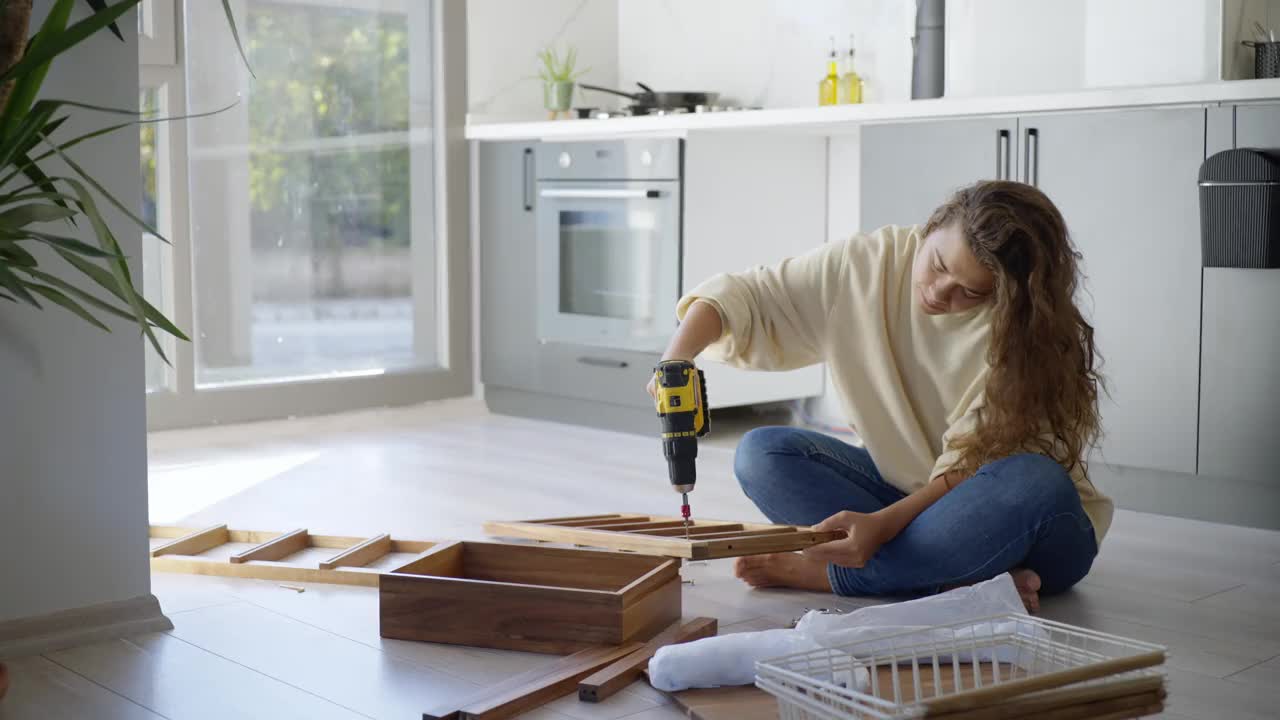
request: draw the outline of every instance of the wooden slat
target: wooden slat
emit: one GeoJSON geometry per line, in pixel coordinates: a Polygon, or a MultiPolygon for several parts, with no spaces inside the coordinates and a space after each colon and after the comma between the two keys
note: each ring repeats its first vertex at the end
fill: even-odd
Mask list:
{"type": "Polygon", "coordinates": [[[230,563],[243,563],[251,560],[270,561],[276,561],[300,551],[309,546],[307,530],[303,529],[295,529],[263,543],[242,553],[235,554],[230,557],[230,563]]]}
{"type": "Polygon", "coordinates": [[[656,529],[679,528],[683,531],[684,521],[660,521],[656,522],[646,521],[644,522],[629,522],[583,526],[590,529],[607,529],[614,532],[629,532],[641,530],[651,530],[656,529]]]}
{"type": "Polygon", "coordinates": [[[196,555],[231,541],[226,524],[220,524],[192,532],[170,542],[151,549],[150,554],[153,558],[165,555],[196,555]]]}
{"type": "MultiPolygon", "coordinates": [[[[689,528],[689,537],[699,537],[726,532],[745,532],[744,526],[740,523],[720,523],[707,525],[698,523],[689,528]]],[[[685,532],[682,524],[678,527],[664,529],[629,531],[639,534],[667,537],[685,537],[685,532]]]]}
{"type": "Polygon", "coordinates": [[[362,567],[390,553],[391,549],[391,543],[389,534],[382,534],[359,543],[332,557],[319,563],[320,569],[332,569],[342,566],[362,567]]]}
{"type": "Polygon", "coordinates": [[[333,549],[345,549],[350,548],[363,542],[367,539],[367,536],[339,536],[319,535],[311,534],[309,540],[309,545],[314,548],[333,549]]]}
{"type": "Polygon", "coordinates": [[[598,519],[572,520],[549,523],[538,523],[556,527],[572,528],[577,527],[601,527],[639,523],[651,521],[648,516],[620,516],[616,518],[598,519]]]}
{"type": "Polygon", "coordinates": [[[259,544],[267,542],[277,538],[286,533],[274,531],[240,530],[233,529],[229,531],[230,538],[230,542],[259,544]]]}
{"type": "Polygon", "coordinates": [[[794,551],[847,537],[846,531],[832,531],[822,532],[810,530],[798,530],[792,533],[769,535],[756,535],[691,541],[694,545],[694,559],[710,559],[794,551]]]}
{"type": "Polygon", "coordinates": [[[501,682],[486,689],[489,697],[462,707],[460,713],[461,720],[503,720],[531,710],[572,692],[580,681],[597,670],[643,647],[641,643],[631,643],[603,651],[595,650],[583,651],[570,656],[556,671],[530,682],[515,684],[510,681],[501,682]]]}
{"type": "Polygon", "coordinates": [[[151,570],[159,572],[171,572],[209,576],[259,579],[281,582],[299,582],[378,587],[380,572],[362,568],[350,568],[326,570],[276,562],[253,561],[246,563],[232,564],[227,561],[183,556],[168,555],[151,559],[151,570]]]}
{"type": "MultiPolygon", "coordinates": [[[[955,712],[930,712],[927,717],[939,720],[1010,720],[1023,717],[1041,717],[1041,713],[1056,708],[1089,704],[1125,697],[1159,695],[1159,700],[1163,700],[1165,678],[1161,675],[1150,675],[1130,679],[1080,686],[1072,686],[1036,693],[1025,698],[1012,700],[991,706],[955,712]]],[[[883,677],[881,687],[887,689],[882,695],[891,695],[893,682],[890,678],[886,684],[883,677]]],[[[954,683],[944,684],[944,688],[954,693],[954,683]]]]}
{"type": "Polygon", "coordinates": [[[697,618],[692,621],[671,627],[647,643],[638,651],[618,660],[583,679],[578,686],[579,700],[587,702],[599,702],[608,698],[640,678],[654,654],[662,647],[714,636],[718,633],[718,621],[713,618],[697,618]]]}
{"type": "Polygon", "coordinates": [[[748,530],[750,529],[734,530],[713,533],[709,533],[699,536],[699,539],[708,540],[712,540],[732,538],[742,538],[759,537],[773,535],[783,535],[800,531],[794,527],[784,526],[780,528],[748,530]]]}
{"type": "Polygon", "coordinates": [[[1060,671],[1052,672],[939,698],[925,699],[922,703],[932,715],[972,709],[1005,701],[1018,696],[1038,691],[1062,687],[1074,683],[1129,671],[1160,665],[1166,660],[1164,651],[1153,651],[1146,653],[1111,659],[1060,671]]]}
{"type": "Polygon", "coordinates": [[[520,522],[488,522],[483,527],[487,534],[498,537],[521,537],[556,542],[660,554],[671,557],[694,558],[693,548],[688,540],[624,533],[613,533],[603,530],[586,530],[579,528],[532,524],[520,522]]]}
{"type": "Polygon", "coordinates": [[[558,523],[567,521],[584,520],[593,520],[617,518],[624,516],[615,512],[610,514],[604,514],[580,516],[564,517],[531,520],[527,522],[536,523],[558,523]]]}

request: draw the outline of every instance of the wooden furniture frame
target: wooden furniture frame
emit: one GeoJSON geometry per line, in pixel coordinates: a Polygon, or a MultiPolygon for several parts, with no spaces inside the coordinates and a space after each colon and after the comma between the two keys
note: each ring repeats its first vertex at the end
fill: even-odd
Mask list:
{"type": "Polygon", "coordinates": [[[150,526],[150,537],[172,541],[150,549],[151,570],[228,577],[237,577],[285,582],[309,582],[377,587],[382,570],[364,567],[391,553],[421,554],[437,545],[434,541],[396,540],[385,534],[369,538],[313,535],[302,529],[283,532],[228,529],[224,523],[201,529],[166,526],[150,526]],[[334,549],[335,554],[313,565],[287,561],[288,556],[308,548],[334,549]],[[253,547],[224,559],[198,557],[202,553],[228,543],[255,543],[253,547]]]}
{"type": "Polygon", "coordinates": [[[382,575],[379,588],[381,637],[559,654],[574,652],[595,646],[647,641],[681,617],[681,586],[678,563],[667,558],[596,550],[551,548],[536,545],[474,542],[454,542],[437,545],[405,565],[382,575]]]}
{"type": "Polygon", "coordinates": [[[485,532],[493,537],[521,538],[654,554],[685,559],[700,560],[801,550],[814,545],[845,538],[845,531],[817,531],[804,527],[728,521],[699,520],[691,523],[688,540],[685,536],[684,524],[681,518],[619,513],[538,520],[484,523],[485,532]]]}

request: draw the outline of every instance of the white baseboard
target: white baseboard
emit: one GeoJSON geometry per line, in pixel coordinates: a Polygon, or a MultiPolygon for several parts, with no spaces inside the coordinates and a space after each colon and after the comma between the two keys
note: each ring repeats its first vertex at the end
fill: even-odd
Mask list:
{"type": "Polygon", "coordinates": [[[56,650],[149,632],[167,631],[173,628],[171,621],[163,614],[154,595],[149,594],[126,600],[100,604],[66,610],[44,615],[0,622],[0,659],[41,654],[56,650]]]}

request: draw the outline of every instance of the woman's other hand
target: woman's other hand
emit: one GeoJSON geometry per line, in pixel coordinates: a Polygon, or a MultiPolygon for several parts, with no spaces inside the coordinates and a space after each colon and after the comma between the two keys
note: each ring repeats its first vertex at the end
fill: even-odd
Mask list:
{"type": "Polygon", "coordinates": [[[807,556],[843,567],[861,568],[870,560],[882,545],[892,539],[891,528],[885,516],[879,513],[868,514],[849,511],[842,511],[828,518],[813,528],[819,531],[830,531],[843,530],[849,534],[846,538],[825,543],[808,548],[803,552],[807,556]]]}

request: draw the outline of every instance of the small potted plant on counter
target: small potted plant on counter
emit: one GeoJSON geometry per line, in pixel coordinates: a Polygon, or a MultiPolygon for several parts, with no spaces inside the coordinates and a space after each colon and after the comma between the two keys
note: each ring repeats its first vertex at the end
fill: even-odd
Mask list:
{"type": "Polygon", "coordinates": [[[572,104],[572,98],[576,79],[588,70],[576,70],[577,50],[570,46],[562,58],[554,48],[547,48],[537,53],[542,65],[539,75],[543,82],[544,106],[549,112],[549,119],[555,119],[563,112],[567,118],[572,104]]]}

